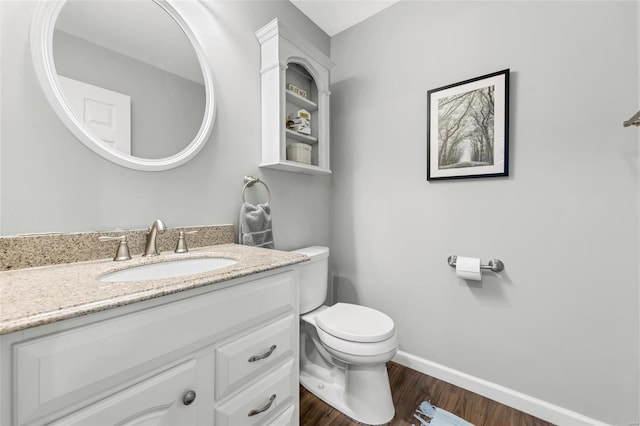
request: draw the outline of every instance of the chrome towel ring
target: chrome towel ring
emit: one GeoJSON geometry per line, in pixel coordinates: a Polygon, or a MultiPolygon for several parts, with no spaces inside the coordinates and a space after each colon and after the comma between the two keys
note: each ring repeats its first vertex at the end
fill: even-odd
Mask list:
{"type": "Polygon", "coordinates": [[[244,185],[242,191],[242,199],[244,203],[246,203],[245,194],[246,189],[250,187],[253,187],[256,183],[260,183],[264,186],[266,190],[268,195],[268,200],[267,198],[266,204],[270,203],[271,194],[269,188],[264,181],[261,181],[260,179],[250,176],[245,176],[244,179],[244,185]]]}

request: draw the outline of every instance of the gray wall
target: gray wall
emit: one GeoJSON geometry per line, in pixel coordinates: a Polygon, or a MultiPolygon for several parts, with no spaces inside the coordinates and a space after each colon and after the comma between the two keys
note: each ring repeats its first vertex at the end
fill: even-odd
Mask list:
{"type": "Polygon", "coordinates": [[[192,141],[200,129],[203,119],[205,107],[205,87],[200,84],[62,31],[56,29],[53,40],[53,48],[56,71],[60,75],[130,96],[131,100],[131,154],[143,158],[163,158],[177,154],[192,141]]]}
{"type": "Polygon", "coordinates": [[[272,191],[273,224],[277,248],[288,249],[310,244],[328,244],[329,224],[330,177],[317,177],[259,169],[261,150],[260,119],[260,48],[254,32],[277,16],[328,54],[330,39],[288,2],[216,1],[204,2],[203,11],[207,24],[197,29],[213,63],[217,108],[216,123],[209,142],[196,158],[179,168],[162,172],[141,172],[120,167],[97,156],[72,136],[47,103],[34,73],[29,46],[29,25],[37,2],[1,1],[0,6],[1,96],[0,148],[0,235],[29,233],[82,231],[148,227],[155,218],[162,218],[170,227],[191,225],[237,223],[244,175],[254,175],[265,179],[272,191]]]}
{"type": "Polygon", "coordinates": [[[363,23],[332,38],[332,129],[334,173],[332,207],[332,260],[336,299],[353,301],[382,310],[395,319],[401,350],[600,420],[622,425],[638,419],[639,384],[638,169],[638,131],[621,126],[638,107],[637,1],[610,2],[400,2],[363,23]],[[506,68],[511,68],[511,172],[509,178],[426,182],[426,94],[427,90],[506,68]],[[486,274],[481,285],[460,281],[445,261],[450,254],[502,259],[507,267],[502,274],[486,274]]]}
{"type": "Polygon", "coordinates": [[[334,179],[260,169],[260,104],[259,45],[253,33],[277,15],[328,54],[330,39],[287,2],[205,1],[210,26],[206,27],[206,47],[213,52],[218,113],[211,140],[195,159],[177,169],[155,173],[126,170],[95,155],[73,137],[51,110],[36,80],[29,52],[29,24],[36,2],[0,1],[0,235],[147,227],[158,216],[170,226],[236,223],[244,174],[262,176],[271,186],[277,248],[287,249],[308,244],[327,244],[331,221],[332,260],[338,299],[363,303],[389,313],[397,323],[402,350],[616,425],[638,419],[639,337],[638,246],[638,131],[620,126],[639,106],[636,2],[494,3],[403,2],[332,39],[332,106],[334,179]],[[426,183],[426,90],[508,67],[512,68],[511,176],[505,179],[426,183]],[[460,282],[445,261],[449,254],[501,258],[506,264],[505,273],[486,276],[481,286],[460,282]]]}

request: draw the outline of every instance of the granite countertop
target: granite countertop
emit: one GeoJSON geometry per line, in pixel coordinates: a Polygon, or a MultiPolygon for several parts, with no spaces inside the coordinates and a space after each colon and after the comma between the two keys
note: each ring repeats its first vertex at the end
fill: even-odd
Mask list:
{"type": "Polygon", "coordinates": [[[130,260],[117,262],[107,259],[13,270],[0,272],[0,334],[5,334],[33,327],[187,290],[302,262],[309,258],[300,254],[232,244],[223,244],[214,246],[195,248],[183,255],[165,251],[159,257],[145,258],[136,255],[130,260]],[[123,282],[101,282],[97,279],[104,274],[135,266],[172,260],[207,257],[220,257],[238,260],[237,264],[212,271],[192,275],[154,280],[123,282]]]}

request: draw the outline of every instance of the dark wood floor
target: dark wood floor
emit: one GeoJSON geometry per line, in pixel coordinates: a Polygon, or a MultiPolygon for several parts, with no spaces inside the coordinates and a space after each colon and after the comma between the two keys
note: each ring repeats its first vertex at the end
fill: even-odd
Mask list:
{"type": "MultiPolygon", "coordinates": [[[[551,426],[551,423],[539,419],[476,394],[405,367],[391,361],[387,365],[396,414],[390,425],[399,426],[419,425],[418,421],[413,417],[414,412],[422,401],[429,401],[438,407],[448,411],[478,426],[551,426]]],[[[300,426],[350,426],[359,424],[323,402],[305,389],[300,386],[300,426]]]]}

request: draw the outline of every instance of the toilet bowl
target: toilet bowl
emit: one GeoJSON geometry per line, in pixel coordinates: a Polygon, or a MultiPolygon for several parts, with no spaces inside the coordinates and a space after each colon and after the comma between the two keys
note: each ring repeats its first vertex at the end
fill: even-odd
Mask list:
{"type": "Polygon", "coordinates": [[[391,421],[395,414],[386,367],[386,363],[395,355],[398,345],[397,335],[392,319],[383,313],[371,308],[345,303],[338,303],[332,306],[323,305],[327,288],[329,249],[324,247],[311,247],[294,251],[307,255],[311,261],[300,264],[300,306],[301,310],[300,339],[300,383],[309,391],[330,405],[358,422],[373,425],[385,424],[391,421]]]}

